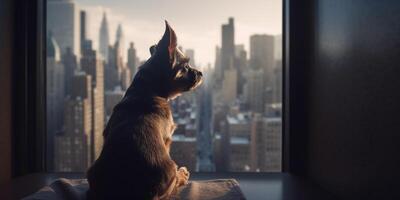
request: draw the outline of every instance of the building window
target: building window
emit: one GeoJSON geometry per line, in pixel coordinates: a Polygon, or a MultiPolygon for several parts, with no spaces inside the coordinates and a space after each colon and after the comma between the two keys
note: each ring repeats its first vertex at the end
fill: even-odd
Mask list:
{"type": "Polygon", "coordinates": [[[158,2],[133,0],[94,1],[76,0],[47,0],[47,7],[47,150],[48,169],[52,171],[85,171],[99,155],[103,144],[102,133],[115,105],[120,101],[138,69],[140,65],[150,57],[148,49],[160,39],[164,30],[163,20],[167,19],[176,31],[180,47],[189,58],[191,65],[202,70],[205,75],[205,83],[195,91],[181,96],[171,102],[174,119],[178,126],[173,136],[171,156],[179,166],[187,166],[190,171],[215,172],[243,171],[248,172],[280,172],[282,167],[282,0],[263,1],[259,0],[239,1],[224,0],[218,1],[179,1],[175,0],[158,2]]]}

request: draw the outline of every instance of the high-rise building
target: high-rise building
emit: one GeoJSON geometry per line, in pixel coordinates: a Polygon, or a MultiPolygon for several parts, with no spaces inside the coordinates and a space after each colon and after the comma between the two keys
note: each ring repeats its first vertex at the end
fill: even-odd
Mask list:
{"type": "Polygon", "coordinates": [[[121,52],[120,56],[124,61],[124,56],[122,52],[125,52],[126,48],[125,50],[125,39],[122,27],[121,23],[120,25],[119,23],[117,29],[116,34],[116,38],[115,36],[116,40],[115,43],[118,43],[119,52],[121,52]]]}
{"type": "Polygon", "coordinates": [[[78,68],[77,59],[76,55],[72,52],[71,48],[68,47],[65,53],[65,54],[62,55],[62,62],[64,66],[64,70],[65,93],[66,95],[70,95],[72,89],[71,86],[72,77],[74,76],[74,72],[79,69],[78,68]]]}
{"type": "Polygon", "coordinates": [[[92,48],[90,40],[88,41],[83,53],[81,60],[81,69],[93,78],[91,79],[92,83],[92,88],[91,92],[92,100],[91,102],[92,106],[92,125],[90,139],[92,142],[90,152],[91,150],[91,159],[96,159],[100,154],[102,148],[103,142],[103,134],[104,124],[105,118],[104,113],[104,68],[102,60],[99,58],[97,52],[92,48]]]}
{"type": "Polygon", "coordinates": [[[238,75],[237,73],[237,69],[236,69],[232,67],[224,70],[224,75],[222,85],[222,89],[221,91],[222,95],[222,99],[224,103],[225,104],[229,104],[235,101],[237,96],[237,88],[238,78],[237,80],[238,75]]]}
{"type": "Polygon", "coordinates": [[[221,165],[217,166],[217,170],[222,171],[249,171],[251,164],[250,148],[251,118],[250,113],[240,113],[235,114],[226,116],[226,119],[223,123],[222,127],[220,153],[221,165]]]}
{"type": "Polygon", "coordinates": [[[258,115],[253,118],[252,122],[251,139],[251,158],[252,160],[251,171],[257,171],[280,172],[282,167],[281,168],[282,144],[282,123],[281,117],[263,117],[260,115],[258,115]]]}
{"type": "Polygon", "coordinates": [[[76,72],[70,84],[73,85],[71,94],[67,99],[65,104],[64,119],[64,123],[65,129],[63,133],[55,137],[55,171],[86,171],[92,161],[90,148],[92,144],[91,138],[92,120],[92,104],[91,89],[92,83],[91,76],[86,74],[83,72],[76,72]]]}
{"type": "Polygon", "coordinates": [[[105,89],[108,90],[114,90],[115,87],[117,87],[121,86],[121,75],[123,68],[123,63],[119,46],[119,42],[116,42],[114,46],[110,46],[108,52],[108,62],[105,68],[105,89]]]}
{"type": "Polygon", "coordinates": [[[248,107],[250,111],[256,112],[259,113],[263,113],[265,104],[263,93],[264,87],[263,77],[264,78],[262,69],[249,69],[248,73],[247,74],[247,79],[244,91],[245,100],[248,107]]]}
{"type": "Polygon", "coordinates": [[[195,58],[195,53],[194,49],[186,49],[185,51],[185,55],[189,58],[190,58],[189,64],[193,67],[196,67],[195,58]]]}
{"type": "Polygon", "coordinates": [[[246,82],[245,73],[246,72],[248,71],[247,64],[247,52],[246,52],[243,44],[239,44],[241,45],[235,45],[235,60],[234,64],[238,72],[238,75],[237,92],[239,95],[243,94],[243,88],[246,82]]]}
{"type": "Polygon", "coordinates": [[[221,49],[221,68],[217,70],[216,74],[221,73],[221,77],[216,77],[218,82],[223,86],[218,88],[220,97],[218,98],[222,100],[223,104],[228,105],[236,100],[237,96],[238,72],[235,66],[235,56],[234,33],[234,18],[229,18],[228,24],[223,24],[221,28],[222,32],[221,49]]]}
{"type": "Polygon", "coordinates": [[[282,88],[283,82],[282,84],[283,79],[282,68],[282,60],[277,60],[276,63],[276,65],[274,69],[274,73],[272,87],[272,102],[275,103],[281,103],[282,101],[282,95],[283,91],[282,88]]]}
{"type": "Polygon", "coordinates": [[[170,103],[173,111],[173,116],[174,120],[177,125],[177,128],[172,136],[172,140],[173,142],[171,146],[170,153],[171,156],[177,164],[179,166],[185,166],[191,171],[197,171],[198,153],[197,131],[198,131],[197,126],[198,123],[196,115],[197,111],[197,104],[196,100],[191,98],[193,96],[189,95],[189,96],[185,94],[179,97],[170,103]]]}
{"type": "Polygon", "coordinates": [[[214,72],[215,79],[218,83],[222,78],[222,76],[223,70],[222,72],[221,57],[221,48],[218,46],[216,46],[215,49],[215,55],[214,72]]]}
{"type": "Polygon", "coordinates": [[[228,69],[233,67],[233,64],[235,56],[234,31],[234,20],[231,16],[231,18],[229,18],[228,24],[223,24],[221,28],[222,30],[222,34],[221,55],[221,62],[222,72],[223,72],[228,69]]]}
{"type": "Polygon", "coordinates": [[[265,118],[264,121],[264,126],[263,130],[264,136],[265,139],[258,140],[261,142],[265,142],[265,165],[261,166],[260,165],[260,170],[263,171],[276,172],[280,172],[281,170],[282,144],[282,125],[281,118],[279,117],[276,117],[272,118],[265,118]]]}
{"type": "Polygon", "coordinates": [[[108,58],[109,44],[110,44],[109,39],[109,32],[108,23],[105,11],[103,14],[103,17],[101,23],[99,35],[99,49],[100,55],[104,58],[106,62],[108,62],[108,58]]]}
{"type": "Polygon", "coordinates": [[[105,107],[106,121],[108,121],[108,119],[111,115],[113,111],[114,106],[121,101],[124,95],[124,91],[121,90],[121,87],[118,87],[111,91],[105,91],[105,107]]]}
{"type": "Polygon", "coordinates": [[[61,131],[63,125],[64,99],[65,95],[64,84],[64,66],[61,62],[60,57],[61,52],[54,38],[50,33],[47,37],[47,48],[46,75],[47,79],[46,84],[46,90],[47,94],[46,98],[47,112],[47,126],[48,140],[47,147],[48,151],[47,155],[48,163],[49,163],[48,168],[53,171],[54,155],[54,138],[57,133],[61,131]]]}
{"type": "MultiPolygon", "coordinates": [[[[206,172],[215,171],[215,166],[213,161],[213,157],[212,128],[212,113],[212,95],[211,97],[212,84],[211,80],[212,76],[206,76],[202,87],[197,90],[200,90],[198,94],[199,104],[197,108],[197,117],[198,121],[197,132],[197,151],[198,153],[196,170],[202,172],[206,172]]],[[[202,72],[207,75],[210,70],[206,70],[202,72]]]]}
{"type": "Polygon", "coordinates": [[[128,89],[130,85],[132,80],[132,76],[131,73],[130,68],[124,67],[123,69],[122,67],[121,76],[121,86],[123,90],[127,90],[128,89]]]}
{"type": "Polygon", "coordinates": [[[170,152],[171,158],[175,161],[178,166],[185,166],[190,171],[196,171],[197,156],[196,152],[197,148],[196,141],[196,137],[188,137],[183,135],[175,134],[174,134],[172,139],[173,141],[170,152]]]}
{"type": "Polygon", "coordinates": [[[87,39],[87,34],[88,29],[87,28],[88,22],[87,15],[86,11],[82,10],[80,12],[80,40],[81,50],[81,54],[83,51],[85,42],[87,39]]]}
{"type": "Polygon", "coordinates": [[[73,0],[48,0],[47,3],[47,30],[52,33],[54,37],[58,44],[62,55],[66,52],[67,48],[71,49],[72,53],[79,56],[80,54],[80,37],[79,14],[79,10],[77,6],[73,0]]]}
{"type": "Polygon", "coordinates": [[[257,69],[262,69],[264,76],[264,97],[267,104],[272,102],[272,86],[273,70],[275,66],[275,52],[274,47],[275,41],[275,37],[271,35],[263,34],[257,34],[250,37],[250,68],[257,69]]]}
{"type": "Polygon", "coordinates": [[[138,59],[136,49],[134,48],[134,44],[132,41],[128,50],[127,62],[127,66],[130,70],[132,76],[134,76],[136,74],[139,63],[138,64],[138,59]]]}

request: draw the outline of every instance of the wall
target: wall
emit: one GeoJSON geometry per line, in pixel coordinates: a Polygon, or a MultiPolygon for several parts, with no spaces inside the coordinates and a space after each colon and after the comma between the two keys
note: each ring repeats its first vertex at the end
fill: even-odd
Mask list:
{"type": "Polygon", "coordinates": [[[305,53],[307,73],[306,88],[304,97],[306,110],[304,114],[306,121],[305,141],[307,145],[307,153],[305,161],[306,175],[327,190],[341,198],[348,199],[400,199],[400,133],[400,1],[396,0],[334,0],[316,0],[311,3],[309,8],[312,14],[307,18],[305,31],[309,34],[307,40],[311,46],[311,50],[305,53]]]}
{"type": "Polygon", "coordinates": [[[2,27],[0,33],[0,89],[1,93],[0,104],[0,168],[0,184],[7,182],[11,177],[11,109],[11,75],[12,47],[11,49],[12,41],[12,25],[11,0],[0,0],[0,27],[2,27]]]}

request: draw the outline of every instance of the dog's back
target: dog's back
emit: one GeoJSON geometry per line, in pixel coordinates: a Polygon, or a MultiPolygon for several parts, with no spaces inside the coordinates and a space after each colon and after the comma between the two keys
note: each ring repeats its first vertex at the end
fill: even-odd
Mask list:
{"type": "Polygon", "coordinates": [[[88,199],[123,199],[127,198],[134,199],[151,199],[167,187],[164,179],[168,180],[175,175],[175,171],[165,171],[173,167],[166,167],[166,165],[172,166],[176,165],[169,159],[165,157],[170,155],[168,155],[163,145],[163,138],[160,138],[165,125],[171,116],[170,108],[168,103],[165,99],[157,97],[127,97],[115,107],[113,114],[105,130],[105,143],[99,159],[95,163],[88,171],[88,178],[90,186],[88,193],[88,199]]]}

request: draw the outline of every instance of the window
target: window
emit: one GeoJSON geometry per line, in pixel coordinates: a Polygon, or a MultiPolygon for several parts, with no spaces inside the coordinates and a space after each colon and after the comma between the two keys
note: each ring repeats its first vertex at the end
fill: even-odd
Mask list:
{"type": "Polygon", "coordinates": [[[264,1],[260,0],[240,1],[223,0],[219,1],[139,1],[115,0],[111,1],[67,0],[47,0],[47,7],[47,149],[47,157],[48,169],[55,171],[85,171],[98,156],[101,150],[103,141],[102,132],[112,112],[112,108],[119,102],[141,63],[150,57],[148,48],[160,39],[164,30],[163,20],[167,19],[176,31],[180,47],[187,56],[191,58],[190,64],[202,70],[205,75],[205,83],[195,91],[181,96],[171,102],[175,122],[179,125],[174,134],[171,155],[178,165],[188,167],[190,171],[219,172],[244,171],[251,172],[279,172],[282,168],[282,16],[282,0],[264,1]]]}

